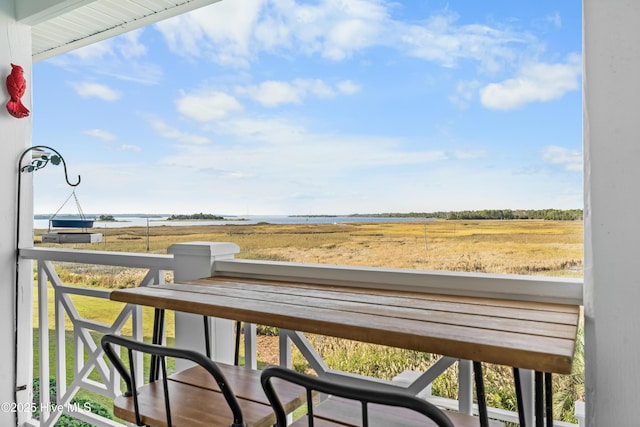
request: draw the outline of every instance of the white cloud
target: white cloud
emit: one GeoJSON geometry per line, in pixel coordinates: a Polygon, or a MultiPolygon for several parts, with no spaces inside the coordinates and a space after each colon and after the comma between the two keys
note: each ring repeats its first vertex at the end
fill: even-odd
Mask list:
{"type": "Polygon", "coordinates": [[[456,86],[456,90],[455,94],[449,97],[450,102],[455,105],[462,110],[468,108],[474,97],[477,89],[481,84],[478,80],[473,80],[471,81],[459,81],[456,86]]]}
{"type": "Polygon", "coordinates": [[[330,87],[327,83],[319,79],[297,79],[293,82],[295,86],[300,89],[300,91],[306,94],[310,94],[315,96],[319,98],[333,98],[336,94],[334,89],[330,87]]]}
{"type": "Polygon", "coordinates": [[[291,82],[279,81],[272,80],[263,82],[258,85],[254,85],[242,87],[235,87],[238,94],[247,96],[264,106],[271,107],[283,104],[301,104],[306,97],[313,96],[319,98],[332,98],[336,96],[338,91],[345,94],[351,94],[356,92],[360,88],[350,81],[338,83],[335,89],[320,79],[296,79],[291,82]]]}
{"type": "MultiPolygon", "coordinates": [[[[542,47],[532,34],[507,27],[494,27],[478,24],[458,24],[459,16],[448,10],[432,13],[421,21],[405,22],[393,18],[391,10],[403,6],[384,1],[356,0],[345,1],[325,0],[312,4],[287,0],[235,0],[219,2],[156,24],[171,50],[180,55],[209,59],[224,66],[249,67],[259,52],[279,53],[286,56],[292,53],[321,56],[332,61],[343,61],[364,50],[374,47],[390,48],[409,56],[437,63],[446,67],[456,67],[461,60],[472,60],[479,64],[482,71],[494,73],[519,59],[517,50],[530,49],[534,52],[542,47]]],[[[559,16],[553,14],[550,18],[557,24],[559,16]]]]}
{"type": "Polygon", "coordinates": [[[517,77],[498,83],[491,83],[480,90],[481,101],[484,106],[490,109],[501,110],[510,110],[519,108],[531,102],[545,102],[560,98],[567,92],[580,89],[581,61],[579,55],[570,55],[565,63],[548,64],[544,63],[534,63],[521,68],[517,77]]]}
{"type": "Polygon", "coordinates": [[[242,88],[237,88],[237,93],[246,95],[265,106],[276,106],[280,104],[291,103],[301,103],[301,94],[299,89],[287,82],[281,81],[266,81],[256,86],[250,86],[242,88]]]}
{"type": "MultiPolygon", "coordinates": [[[[533,176],[513,174],[511,167],[487,167],[474,161],[456,165],[447,161],[447,155],[441,150],[409,150],[399,139],[356,135],[319,134],[283,120],[245,121],[227,121],[225,132],[238,138],[232,145],[215,144],[204,147],[187,147],[165,158],[155,168],[170,167],[177,182],[166,183],[167,191],[172,187],[174,204],[179,201],[181,207],[189,205],[198,212],[205,201],[200,196],[203,187],[185,183],[218,183],[214,207],[218,211],[258,214],[321,212],[326,213],[387,212],[391,206],[398,211],[423,211],[475,209],[503,207],[536,208],[549,205],[550,199],[557,208],[572,208],[580,204],[580,188],[557,174],[540,171],[533,176]],[[466,176],[474,179],[460,179],[466,176]]],[[[482,154],[457,151],[456,155],[460,157],[482,154]]]]}
{"type": "Polygon", "coordinates": [[[112,102],[121,98],[122,93],[106,85],[98,83],[88,82],[72,82],[71,85],[75,90],[78,95],[84,98],[89,98],[93,97],[112,102]]]}
{"type": "Polygon", "coordinates": [[[140,28],[115,37],[103,40],[77,49],[69,52],[69,55],[86,63],[102,60],[112,60],[119,56],[129,59],[147,54],[147,48],[139,40],[144,31],[144,28],[140,28]]]}
{"type": "Polygon", "coordinates": [[[149,115],[146,119],[149,124],[150,124],[157,134],[164,138],[174,140],[181,143],[195,145],[204,145],[211,142],[209,138],[191,133],[181,131],[169,125],[160,119],[149,115]]]}
{"type": "Polygon", "coordinates": [[[164,74],[162,68],[156,64],[134,61],[132,62],[128,62],[124,67],[121,62],[116,63],[114,62],[95,70],[96,74],[112,77],[120,80],[133,82],[145,85],[156,85],[161,82],[164,74]]]}
{"type": "Polygon", "coordinates": [[[375,44],[383,30],[382,19],[386,19],[386,14],[380,10],[376,13],[361,4],[353,14],[354,15],[343,20],[338,20],[331,28],[324,41],[322,55],[327,58],[338,61],[349,57],[356,51],[367,48],[375,44]]]}
{"type": "Polygon", "coordinates": [[[83,132],[83,133],[97,138],[102,140],[106,142],[113,141],[117,139],[115,135],[110,132],[100,129],[89,129],[84,131],[83,132]]]}
{"type": "Polygon", "coordinates": [[[244,110],[242,106],[235,97],[219,91],[204,89],[184,95],[176,101],[177,110],[183,115],[194,120],[204,122],[220,120],[227,117],[232,113],[244,110]]]}
{"type": "MultiPolygon", "coordinates": [[[[97,138],[105,142],[109,143],[116,140],[117,138],[114,134],[108,131],[101,129],[88,129],[82,132],[85,134],[97,138]]],[[[142,148],[136,145],[128,144],[123,144],[116,147],[113,146],[111,147],[119,151],[129,151],[137,153],[142,151],[142,148]]]]}
{"type": "Polygon", "coordinates": [[[321,176],[327,178],[350,173],[355,170],[372,170],[379,167],[421,166],[448,159],[443,150],[436,149],[418,150],[407,148],[401,140],[394,138],[377,136],[326,134],[312,131],[297,123],[293,123],[287,120],[271,117],[267,119],[250,119],[228,120],[216,125],[216,131],[221,138],[232,138],[233,144],[219,145],[219,144],[196,148],[186,148],[166,161],[172,164],[219,171],[234,171],[239,177],[255,176],[262,180],[274,180],[274,187],[278,181],[283,183],[285,189],[300,180],[304,182],[321,176]]]}
{"type": "Polygon", "coordinates": [[[354,94],[360,91],[362,87],[358,84],[350,80],[345,80],[338,83],[337,87],[339,91],[345,94],[350,95],[354,94]]]}
{"type": "Polygon", "coordinates": [[[118,147],[118,150],[123,151],[130,151],[136,153],[138,153],[142,151],[141,147],[135,145],[127,144],[123,144],[118,147]]]}
{"type": "Polygon", "coordinates": [[[547,22],[551,23],[555,28],[561,28],[562,26],[562,21],[559,11],[547,16],[547,22]]]}
{"type": "MultiPolygon", "coordinates": [[[[84,178],[78,194],[85,212],[108,213],[138,212],[161,213],[217,212],[222,214],[251,215],[324,213],[329,214],[401,211],[423,212],[506,208],[537,209],[548,207],[565,209],[582,207],[582,194],[579,177],[572,173],[572,180],[565,179],[563,175],[541,171],[534,175],[515,175],[510,167],[487,168],[473,162],[452,166],[448,163],[431,162],[423,167],[397,167],[394,174],[374,171],[345,185],[345,177],[353,178],[346,162],[339,161],[337,168],[332,163],[295,165],[300,156],[299,151],[281,151],[272,159],[273,154],[250,147],[233,149],[213,145],[179,150],[176,156],[167,156],[158,164],[141,158],[135,163],[104,163],[87,161],[76,164],[73,170],[84,178]],[[285,168],[287,175],[276,174],[273,168],[285,168]],[[214,188],[216,195],[209,197],[202,196],[214,188]],[[271,160],[275,162],[272,168],[268,166],[271,160]]],[[[44,170],[35,179],[35,208],[38,213],[54,212],[60,207],[60,179],[47,179],[47,173],[60,173],[54,169],[44,170]]],[[[380,154],[391,148],[386,145],[380,154]]]]}
{"type": "Polygon", "coordinates": [[[241,66],[248,66],[256,52],[294,49],[310,55],[317,54],[332,60],[341,60],[351,56],[355,51],[374,45],[381,37],[389,13],[380,1],[352,0],[348,2],[329,0],[314,5],[297,3],[292,0],[273,1],[263,0],[235,0],[220,2],[168,20],[156,25],[173,51],[179,54],[197,57],[208,57],[219,64],[241,66]]]}
{"type": "Polygon", "coordinates": [[[173,18],[156,24],[156,28],[161,32],[168,44],[169,48],[177,54],[196,57],[209,57],[215,62],[226,65],[237,66],[244,66],[248,64],[247,59],[252,55],[250,45],[254,41],[252,35],[264,0],[235,0],[233,1],[222,1],[173,18]]]}
{"type": "Polygon", "coordinates": [[[84,75],[92,73],[102,79],[106,76],[121,80],[129,81],[146,85],[154,85],[160,82],[164,74],[163,69],[157,64],[140,59],[148,54],[148,47],[140,41],[145,29],[141,28],[109,39],[104,40],[53,58],[47,61],[58,66],[73,70],[81,70],[84,75]]]}
{"type": "Polygon", "coordinates": [[[145,29],[138,29],[124,34],[117,38],[116,46],[120,51],[121,55],[126,59],[129,59],[141,56],[144,56],[147,52],[147,47],[139,41],[140,37],[145,29]]]}
{"type": "Polygon", "coordinates": [[[550,163],[563,166],[565,170],[575,172],[581,172],[583,169],[583,162],[582,153],[578,150],[573,150],[557,146],[545,146],[542,152],[543,160],[550,163]]]}
{"type": "Polygon", "coordinates": [[[458,18],[456,14],[447,11],[430,16],[422,25],[398,23],[392,26],[391,40],[397,39],[398,48],[405,50],[411,56],[438,63],[446,67],[455,67],[461,59],[469,59],[478,62],[482,71],[494,73],[502,69],[504,65],[515,60],[517,56],[516,49],[536,42],[535,38],[527,33],[514,31],[507,28],[501,29],[478,24],[456,25],[458,18]]]}
{"type": "Polygon", "coordinates": [[[476,159],[486,157],[487,153],[484,149],[459,149],[454,151],[454,156],[456,159],[463,160],[476,159]]]}

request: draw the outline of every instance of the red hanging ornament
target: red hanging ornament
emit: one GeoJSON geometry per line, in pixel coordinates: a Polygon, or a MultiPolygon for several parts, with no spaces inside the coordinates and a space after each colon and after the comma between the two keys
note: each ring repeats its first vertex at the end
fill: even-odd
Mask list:
{"type": "Polygon", "coordinates": [[[26,82],[24,75],[23,68],[18,65],[11,64],[12,70],[6,80],[6,84],[10,97],[6,107],[9,113],[16,118],[23,118],[29,116],[30,112],[22,103],[21,99],[26,90],[26,82]]]}

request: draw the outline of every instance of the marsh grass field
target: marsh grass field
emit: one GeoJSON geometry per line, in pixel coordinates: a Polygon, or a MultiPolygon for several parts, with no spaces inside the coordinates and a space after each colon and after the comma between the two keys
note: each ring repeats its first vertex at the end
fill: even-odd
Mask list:
{"type": "MultiPolygon", "coordinates": [[[[417,222],[385,223],[304,224],[288,225],[280,224],[175,226],[96,228],[90,231],[103,232],[103,242],[91,245],[85,244],[66,245],[66,248],[163,254],[172,243],[193,241],[234,242],[242,249],[236,258],[312,263],[399,268],[553,276],[558,277],[582,277],[583,257],[583,221],[507,220],[440,220],[429,222],[417,222]]],[[[433,355],[320,336],[309,336],[312,342],[332,368],[390,379],[406,369],[424,370],[437,359],[433,355]]],[[[119,268],[66,264],[57,264],[57,271],[63,282],[74,285],[113,288],[137,286],[146,272],[119,268]]],[[[573,375],[554,377],[555,418],[574,423],[573,402],[584,397],[584,385],[581,340],[579,338],[573,375]]],[[[516,411],[511,369],[500,366],[489,366],[486,371],[488,405],[516,411]]],[[[112,321],[121,305],[107,301],[75,297],[80,312],[95,320],[112,321]]],[[[259,358],[265,363],[277,363],[277,343],[270,328],[260,328],[263,333],[259,338],[259,358]]],[[[457,372],[451,369],[433,383],[433,394],[455,398],[457,394],[457,372]]],[[[299,352],[294,354],[294,366],[300,370],[309,370],[299,352]]],[[[145,315],[145,336],[151,336],[151,315],[145,315]]],[[[35,246],[56,246],[40,243],[40,235],[47,230],[35,230],[35,246]]]]}
{"type": "MultiPolygon", "coordinates": [[[[287,225],[283,224],[177,226],[98,228],[91,230],[103,233],[103,243],[73,245],[78,248],[114,251],[165,253],[168,246],[176,242],[199,241],[234,242],[242,248],[238,258],[299,262],[436,270],[446,270],[578,277],[582,275],[582,255],[583,227],[581,221],[507,220],[448,221],[444,220],[424,222],[418,220],[414,223],[360,223],[287,225]]],[[[38,246],[42,234],[45,230],[36,230],[35,241],[38,246]]]]}

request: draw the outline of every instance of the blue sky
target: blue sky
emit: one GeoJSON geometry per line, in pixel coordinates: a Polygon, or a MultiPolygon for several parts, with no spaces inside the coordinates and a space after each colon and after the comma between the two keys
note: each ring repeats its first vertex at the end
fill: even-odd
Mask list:
{"type": "MultiPolygon", "coordinates": [[[[33,145],[51,145],[63,154],[72,177],[80,173],[83,183],[75,190],[85,213],[210,213],[236,215],[283,214],[335,214],[500,209],[582,208],[581,3],[576,0],[512,1],[254,0],[226,0],[184,15],[38,63],[33,66],[33,145]]],[[[39,170],[34,180],[35,213],[54,213],[71,193],[57,167],[39,170]]],[[[76,212],[74,203],[67,203],[61,212],[76,212]]]]}

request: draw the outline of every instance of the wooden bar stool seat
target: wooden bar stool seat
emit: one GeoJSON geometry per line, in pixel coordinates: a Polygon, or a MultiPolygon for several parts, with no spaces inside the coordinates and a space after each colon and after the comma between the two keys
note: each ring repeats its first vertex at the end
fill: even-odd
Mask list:
{"type": "MultiPolygon", "coordinates": [[[[233,418],[232,412],[229,408],[222,393],[171,380],[167,381],[170,400],[171,423],[168,423],[165,406],[163,382],[159,380],[148,384],[138,389],[139,419],[143,425],[163,427],[168,426],[210,426],[229,427],[233,418]]],[[[274,419],[273,412],[269,406],[239,398],[238,402],[246,426],[265,427],[273,425],[274,419]]],[[[123,420],[136,423],[136,414],[133,397],[121,395],[114,400],[114,415],[123,420]]]]}
{"type": "MultiPolygon", "coordinates": [[[[202,354],[188,350],[143,343],[115,335],[104,335],[101,344],[109,360],[122,377],[127,387],[125,393],[114,398],[114,415],[120,419],[140,425],[167,427],[183,426],[188,427],[271,427],[277,419],[262,388],[260,372],[243,367],[214,362],[202,354]],[[160,378],[141,385],[136,384],[135,361],[134,351],[157,356],[160,373],[160,378]],[[167,374],[166,357],[185,359],[197,364],[193,367],[171,375],[167,374]],[[129,369],[125,365],[113,346],[123,346],[128,352],[129,369]]],[[[304,403],[304,389],[296,385],[283,383],[276,385],[287,411],[292,411],[304,403]]]]}
{"type": "MultiPolygon", "coordinates": [[[[255,402],[267,406],[272,413],[271,405],[261,385],[261,371],[217,362],[215,363],[226,378],[230,387],[234,392],[238,399],[255,402]]],[[[212,377],[200,366],[193,367],[174,374],[169,377],[172,381],[180,382],[205,389],[219,391],[218,385],[212,377]]],[[[306,403],[305,392],[305,388],[290,383],[277,381],[274,385],[283,404],[286,412],[289,413],[293,411],[306,403]]],[[[271,424],[275,424],[274,420],[271,424]]]]}

